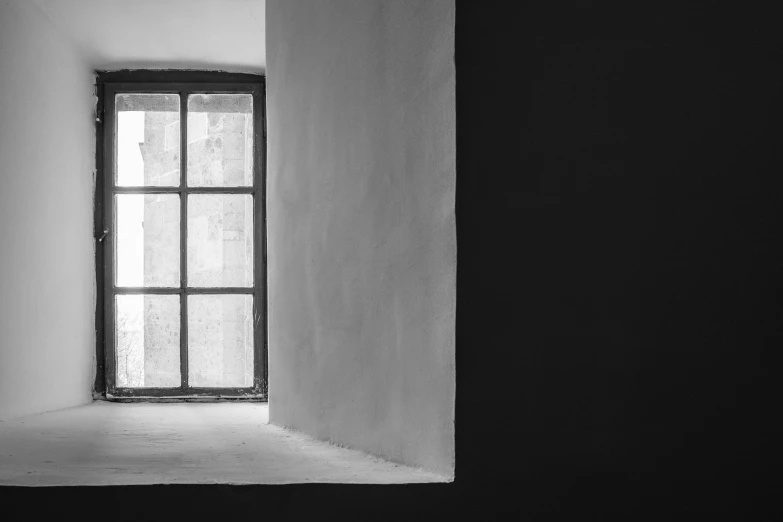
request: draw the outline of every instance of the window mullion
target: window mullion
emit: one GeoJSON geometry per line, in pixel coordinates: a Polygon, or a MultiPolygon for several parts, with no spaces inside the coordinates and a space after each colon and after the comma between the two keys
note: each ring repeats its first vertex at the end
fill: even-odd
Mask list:
{"type": "Polygon", "coordinates": [[[187,291],[187,223],[188,219],[187,210],[188,197],[187,188],[187,94],[183,89],[180,93],[180,183],[181,187],[180,196],[180,284],[182,289],[180,305],[180,359],[181,385],[183,393],[187,391],[189,386],[188,379],[188,342],[187,291]]]}

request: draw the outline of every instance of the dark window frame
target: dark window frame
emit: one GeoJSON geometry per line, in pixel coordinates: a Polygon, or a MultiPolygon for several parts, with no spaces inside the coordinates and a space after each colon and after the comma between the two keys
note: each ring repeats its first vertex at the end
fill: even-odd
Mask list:
{"type": "Polygon", "coordinates": [[[96,374],[93,394],[112,400],[122,400],[162,398],[173,399],[213,398],[267,400],[268,392],[266,192],[266,141],[265,78],[261,75],[230,73],[214,71],[124,70],[120,71],[97,71],[95,212],[96,264],[96,374]],[[112,219],[114,194],[135,194],[164,193],[177,194],[180,198],[180,286],[173,288],[117,288],[113,281],[113,261],[114,239],[112,219]],[[186,286],[187,238],[187,198],[188,194],[251,194],[253,198],[254,248],[254,284],[252,288],[195,288],[186,286]],[[187,386],[187,295],[206,294],[253,294],[254,356],[254,386],[246,388],[203,388],[187,386]],[[254,177],[252,187],[187,187],[187,95],[195,93],[251,93],[253,98],[254,152],[253,165],[254,177]],[[180,97],[180,187],[114,187],[114,102],[116,93],[177,93],[180,97]],[[180,356],[181,386],[173,388],[120,388],[115,385],[114,316],[114,295],[163,294],[180,296],[180,356]]]}

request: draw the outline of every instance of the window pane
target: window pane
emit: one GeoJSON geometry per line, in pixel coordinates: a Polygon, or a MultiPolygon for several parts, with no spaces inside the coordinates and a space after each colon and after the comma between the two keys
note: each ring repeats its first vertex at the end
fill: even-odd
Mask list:
{"type": "Polygon", "coordinates": [[[253,186],[253,110],[251,94],[195,94],[188,97],[188,145],[187,150],[188,172],[188,185],[197,187],[210,186],[253,186]]]}
{"type": "Polygon", "coordinates": [[[253,287],[253,199],[251,195],[241,194],[213,195],[194,194],[188,198],[188,239],[187,250],[188,285],[195,287],[253,287]]]}
{"type": "Polygon", "coordinates": [[[177,387],[181,386],[180,367],[180,299],[178,295],[118,295],[116,299],[116,335],[115,339],[117,368],[116,383],[117,387],[177,387]]]}
{"type": "Polygon", "coordinates": [[[252,313],[253,299],[251,295],[188,295],[188,373],[189,385],[195,387],[251,387],[253,383],[253,326],[252,313]]]}
{"type": "Polygon", "coordinates": [[[116,122],[117,129],[116,160],[117,165],[115,178],[117,186],[180,186],[179,102],[179,94],[117,94],[115,98],[116,122]]]}
{"type": "Polygon", "coordinates": [[[116,264],[116,286],[180,287],[180,203],[178,194],[122,194],[115,196],[116,264]]]}

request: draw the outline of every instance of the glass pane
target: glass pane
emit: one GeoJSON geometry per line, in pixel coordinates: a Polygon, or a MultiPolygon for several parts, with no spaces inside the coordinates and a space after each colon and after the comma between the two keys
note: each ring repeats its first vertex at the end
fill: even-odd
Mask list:
{"type": "Polygon", "coordinates": [[[197,187],[212,186],[220,187],[231,186],[253,186],[253,107],[251,94],[193,94],[188,97],[188,144],[187,151],[188,173],[188,185],[197,187]]]}
{"type": "Polygon", "coordinates": [[[188,237],[187,250],[188,285],[195,287],[253,287],[253,199],[251,195],[241,194],[213,195],[201,194],[192,194],[188,200],[188,237]]]}
{"type": "Polygon", "coordinates": [[[116,154],[117,168],[115,177],[117,186],[180,186],[179,102],[179,94],[116,94],[115,101],[117,135],[116,154]]]}
{"type": "Polygon", "coordinates": [[[249,295],[188,295],[188,373],[189,385],[195,387],[251,387],[253,383],[253,326],[252,315],[253,297],[249,295]]]}
{"type": "Polygon", "coordinates": [[[178,295],[118,295],[115,300],[116,308],[116,331],[115,338],[117,369],[116,382],[117,387],[177,387],[181,386],[180,367],[180,304],[178,295]]]}
{"type": "Polygon", "coordinates": [[[178,194],[122,194],[115,196],[116,265],[116,286],[180,287],[180,201],[178,194]]]}

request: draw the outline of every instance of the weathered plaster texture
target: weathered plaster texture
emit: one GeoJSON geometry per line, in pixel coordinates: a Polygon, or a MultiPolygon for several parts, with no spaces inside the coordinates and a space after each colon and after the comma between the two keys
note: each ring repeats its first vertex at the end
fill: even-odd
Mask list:
{"type": "Polygon", "coordinates": [[[0,196],[0,400],[0,419],[90,402],[95,348],[94,329],[94,242],[92,238],[93,212],[94,111],[92,71],[33,3],[19,0],[0,1],[0,196]]]}
{"type": "Polygon", "coordinates": [[[455,236],[455,132],[454,1],[415,0],[398,2],[337,0],[327,2],[267,1],[268,146],[269,336],[271,422],[394,460],[454,476],[455,310],[456,241],[455,236]]]}

